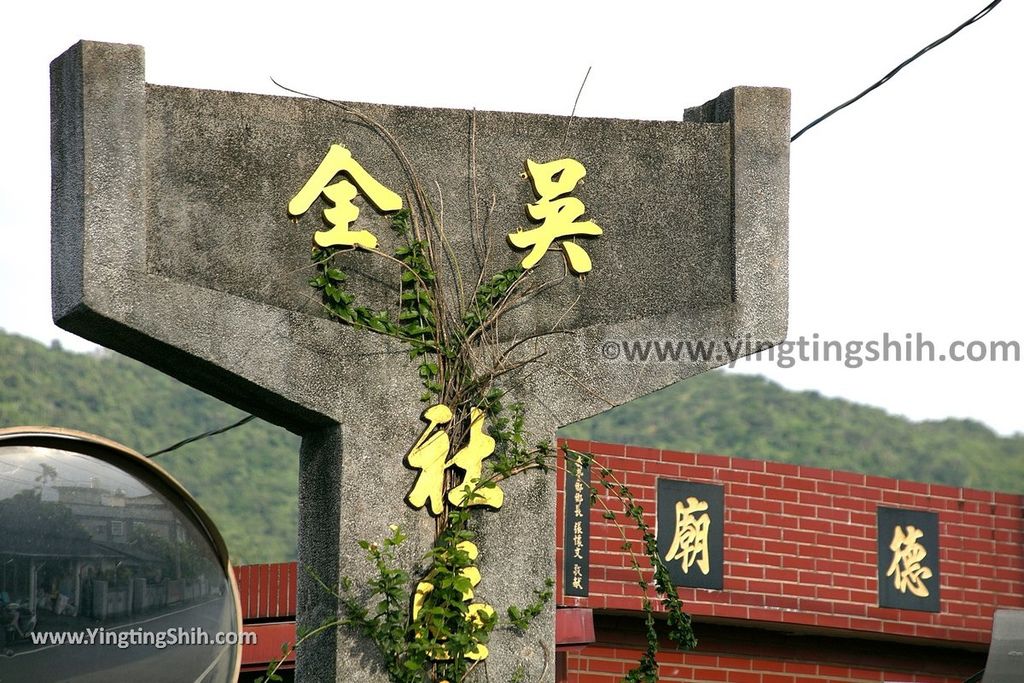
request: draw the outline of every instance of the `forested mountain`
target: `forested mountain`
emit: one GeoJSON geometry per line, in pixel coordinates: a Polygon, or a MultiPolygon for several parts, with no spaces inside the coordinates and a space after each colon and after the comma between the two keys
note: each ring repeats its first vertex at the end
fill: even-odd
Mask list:
{"type": "Polygon", "coordinates": [[[561,436],[804,464],[912,480],[1003,491],[1024,492],[1024,434],[1003,438],[978,421],[958,419],[914,422],[873,407],[822,396],[816,392],[792,392],[763,377],[711,372],[685,381],[562,430],[561,436]]]}
{"type": "MultiPolygon", "coordinates": [[[[139,363],[109,351],[94,356],[72,353],[17,336],[0,334],[0,426],[47,425],[78,429],[107,437],[147,454],[188,437],[235,422],[246,414],[139,363]]],[[[211,515],[228,544],[234,562],[245,563],[294,559],[295,548],[298,436],[256,419],[242,427],[158,457],[156,461],[178,478],[211,515]]]]}
{"type": "MultiPolygon", "coordinates": [[[[965,420],[914,423],[881,410],[807,392],[791,392],[763,378],[715,373],[700,376],[563,430],[562,436],[784,461],[918,480],[1024,493],[1024,436],[1001,437],[977,422],[965,420]]],[[[89,355],[75,354],[21,337],[0,333],[0,426],[51,425],[84,430],[114,439],[146,454],[198,433],[233,423],[245,414],[132,360],[111,352],[89,355]]],[[[211,514],[227,541],[235,563],[293,560],[295,548],[298,437],[257,419],[244,426],[158,457],[158,462],[174,474],[211,514]]]]}

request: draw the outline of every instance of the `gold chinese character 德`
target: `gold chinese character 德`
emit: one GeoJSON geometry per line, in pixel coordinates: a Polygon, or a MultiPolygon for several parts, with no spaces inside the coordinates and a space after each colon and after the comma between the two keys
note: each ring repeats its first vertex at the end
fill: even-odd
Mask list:
{"type": "MultiPolygon", "coordinates": [[[[575,159],[567,158],[545,163],[538,163],[528,159],[526,163],[527,175],[530,179],[538,199],[536,203],[527,205],[527,211],[531,218],[542,223],[539,227],[512,233],[507,237],[512,245],[521,249],[532,248],[520,264],[526,269],[534,267],[557,239],[578,235],[599,236],[603,231],[597,224],[590,221],[576,221],[586,211],[583,202],[576,198],[563,196],[573,191],[586,173],[585,166],[575,159]]],[[[560,241],[559,245],[563,249],[570,268],[577,274],[584,274],[592,270],[592,262],[589,255],[581,246],[569,241],[560,241]]]]}
{"type": "Polygon", "coordinates": [[[889,546],[893,553],[893,559],[885,576],[892,576],[895,587],[903,594],[909,589],[911,593],[919,597],[926,597],[930,594],[923,581],[932,577],[932,571],[927,567],[921,564],[927,553],[926,548],[918,542],[923,535],[922,531],[911,525],[907,525],[905,533],[902,527],[897,525],[894,530],[893,539],[889,546]]]}
{"type": "MultiPolygon", "coordinates": [[[[426,580],[418,582],[413,600],[412,611],[412,621],[416,622],[429,594],[434,590],[434,586],[429,575],[426,580]]],[[[468,605],[465,617],[467,621],[472,621],[478,626],[482,626],[485,619],[493,619],[495,615],[493,607],[485,603],[473,603],[468,605]]],[[[466,566],[459,571],[459,575],[470,580],[470,587],[462,591],[461,596],[463,601],[468,602],[474,598],[473,587],[480,583],[481,577],[479,570],[474,566],[466,566]]],[[[466,652],[465,659],[478,660],[486,659],[489,653],[487,646],[481,643],[476,643],[474,647],[466,652]]],[[[478,555],[478,550],[476,545],[469,541],[462,541],[455,547],[466,552],[470,561],[475,561],[478,555]]],[[[444,660],[449,659],[450,655],[442,644],[439,650],[432,653],[433,659],[444,660]]]]}
{"type": "Polygon", "coordinates": [[[407,497],[408,503],[417,509],[429,504],[429,511],[436,516],[442,512],[444,504],[444,473],[449,467],[456,466],[465,472],[462,484],[453,488],[448,494],[448,502],[457,507],[484,505],[498,510],[503,504],[503,491],[497,486],[476,486],[482,475],[482,461],[492,454],[495,446],[495,440],[484,432],[484,412],[476,408],[471,409],[468,443],[449,460],[448,456],[451,446],[448,434],[441,426],[449,423],[453,419],[452,411],[444,404],[437,404],[427,409],[422,416],[429,424],[408,454],[407,462],[410,467],[420,470],[412,489],[407,497]]]}
{"type": "Polygon", "coordinates": [[[682,501],[677,501],[675,506],[676,516],[676,527],[674,537],[670,548],[664,559],[667,563],[679,558],[683,572],[688,573],[689,568],[695,563],[705,576],[710,572],[710,563],[708,543],[708,533],[711,520],[706,511],[710,507],[706,501],[701,501],[694,497],[688,497],[685,506],[682,501]],[[699,512],[704,512],[698,517],[694,514],[699,512]]]}
{"type": "Polygon", "coordinates": [[[321,163],[299,192],[289,201],[288,210],[290,215],[297,217],[305,213],[321,194],[333,205],[323,211],[324,218],[333,228],[326,231],[317,231],[314,236],[315,243],[321,247],[338,246],[349,246],[373,249],[377,244],[377,238],[367,230],[350,231],[349,227],[359,215],[359,209],[352,201],[359,192],[381,212],[392,212],[402,209],[401,197],[374,179],[353,157],[348,149],[334,143],[321,163]],[[335,183],[330,183],[341,172],[352,180],[342,179],[335,183]]]}

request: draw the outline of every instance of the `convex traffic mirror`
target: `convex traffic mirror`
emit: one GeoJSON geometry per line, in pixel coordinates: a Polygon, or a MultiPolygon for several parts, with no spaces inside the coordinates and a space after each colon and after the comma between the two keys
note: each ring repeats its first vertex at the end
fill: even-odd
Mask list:
{"type": "Polygon", "coordinates": [[[124,446],[84,433],[48,428],[0,429],[0,679],[14,681],[148,681],[229,682],[237,679],[241,653],[239,601],[225,546],[211,520],[185,490],[159,466],[124,446]]]}

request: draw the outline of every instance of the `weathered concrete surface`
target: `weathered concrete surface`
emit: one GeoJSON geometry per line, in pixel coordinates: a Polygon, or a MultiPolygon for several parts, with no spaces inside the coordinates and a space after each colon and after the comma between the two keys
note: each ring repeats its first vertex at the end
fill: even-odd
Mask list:
{"type": "MultiPolygon", "coordinates": [[[[299,560],[328,583],[365,572],[356,539],[381,537],[392,522],[414,532],[406,557],[411,566],[429,545],[434,523],[425,512],[406,509],[401,500],[414,478],[401,459],[422,429],[416,372],[399,345],[327,321],[308,287],[310,235],[321,227],[318,201],[296,226],[285,207],[333,143],[345,144],[375,178],[401,193],[409,184],[394,153],[373,130],[330,104],[310,100],[146,85],[141,47],[82,42],[52,64],[53,246],[53,316],[61,327],[130,355],[217,397],[302,435],[299,560]]],[[[688,113],[685,122],[575,119],[565,146],[565,117],[352,104],[393,131],[443,218],[465,281],[475,283],[484,250],[480,224],[493,195],[496,207],[486,227],[491,246],[487,272],[508,267],[523,257],[505,244],[505,234],[525,224],[524,205],[534,200],[529,183],[519,176],[526,157],[543,162],[571,154],[589,171],[575,193],[606,234],[583,242],[595,267],[584,282],[570,277],[517,311],[504,331],[509,339],[547,330],[556,322],[574,334],[543,337],[544,363],[508,380],[517,397],[531,401],[531,432],[540,435],[720,364],[723,360],[635,365],[602,361],[602,342],[637,338],[782,340],[786,327],[789,97],[784,89],[737,88],[688,113]],[[477,240],[471,237],[473,155],[478,195],[477,240]]],[[[479,594],[498,608],[528,602],[544,577],[554,576],[554,478],[537,475],[505,484],[506,506],[498,514],[483,514],[479,594]]],[[[378,681],[372,654],[342,634],[320,639],[299,653],[301,680],[378,681]]],[[[491,680],[507,680],[514,664],[526,663],[530,679],[553,680],[553,616],[549,611],[524,638],[496,633],[488,666],[491,680]]],[[[353,254],[347,265],[362,274],[365,301],[383,306],[396,299],[397,271],[367,254],[353,254]]],[[[314,581],[300,578],[300,622],[315,625],[331,610],[314,581]]],[[[393,247],[385,219],[363,204],[357,227],[374,230],[384,250],[393,247]]],[[[558,279],[562,257],[550,252],[535,271],[538,279],[558,279]]]]}

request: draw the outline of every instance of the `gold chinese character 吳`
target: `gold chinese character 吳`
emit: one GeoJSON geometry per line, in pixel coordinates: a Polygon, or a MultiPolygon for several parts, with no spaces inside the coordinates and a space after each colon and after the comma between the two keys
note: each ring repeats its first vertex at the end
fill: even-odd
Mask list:
{"type": "MultiPolygon", "coordinates": [[[[575,159],[567,158],[545,163],[538,163],[528,159],[526,163],[527,175],[530,179],[538,199],[535,203],[527,205],[527,211],[531,218],[542,223],[539,227],[512,233],[507,237],[512,245],[521,249],[532,248],[520,264],[526,269],[534,268],[555,240],[576,235],[599,236],[603,231],[597,224],[590,221],[576,221],[586,211],[583,202],[576,198],[563,196],[573,191],[586,173],[585,166],[575,159]]],[[[587,252],[574,242],[560,240],[559,245],[563,249],[570,268],[577,274],[584,274],[592,270],[592,262],[587,252]]]]}
{"type": "Polygon", "coordinates": [[[921,564],[927,553],[925,547],[917,541],[924,535],[922,531],[911,525],[907,525],[905,533],[902,527],[897,525],[894,529],[893,539],[889,546],[893,553],[893,559],[885,576],[893,576],[894,587],[902,593],[909,589],[911,593],[919,597],[926,597],[930,594],[923,581],[932,577],[932,571],[927,567],[921,564]]]}
{"type": "Polygon", "coordinates": [[[370,231],[362,230],[350,231],[349,227],[359,215],[359,209],[352,201],[359,192],[381,212],[392,212],[402,209],[401,197],[374,179],[353,157],[347,148],[333,144],[321,163],[299,192],[289,202],[288,213],[296,218],[305,213],[321,194],[333,205],[323,211],[324,220],[333,227],[326,231],[317,231],[314,236],[315,243],[321,247],[338,246],[349,246],[373,249],[377,244],[377,239],[370,231]],[[352,180],[342,179],[335,183],[330,183],[341,172],[352,180]]]}
{"type": "Polygon", "coordinates": [[[444,473],[449,467],[456,466],[465,472],[462,484],[453,488],[448,494],[448,502],[457,507],[484,505],[498,510],[503,504],[504,493],[498,486],[484,486],[474,489],[482,474],[482,461],[492,454],[495,446],[495,440],[484,432],[484,412],[476,408],[471,409],[468,443],[449,460],[448,456],[451,446],[448,434],[441,426],[449,423],[453,419],[452,411],[444,404],[437,404],[427,409],[422,416],[429,424],[408,454],[407,461],[410,467],[420,470],[413,487],[407,497],[409,504],[418,509],[428,504],[432,515],[440,515],[444,505],[444,473]]]}
{"type": "MultiPolygon", "coordinates": [[[[418,583],[413,599],[412,612],[412,621],[416,622],[429,594],[433,591],[434,586],[429,575],[427,579],[418,583]]],[[[468,605],[465,617],[467,621],[472,621],[478,626],[482,626],[485,618],[492,619],[496,616],[493,607],[485,603],[473,603],[468,605]]],[[[466,566],[459,571],[459,575],[470,580],[470,588],[462,591],[461,597],[463,601],[468,602],[474,598],[474,591],[471,589],[480,583],[481,577],[479,570],[474,566],[466,566]]],[[[481,643],[476,643],[474,648],[467,651],[464,657],[471,660],[478,660],[487,659],[489,652],[487,646],[481,643]]],[[[470,561],[475,561],[478,555],[478,547],[470,541],[462,541],[455,547],[467,553],[470,561]]],[[[433,659],[444,660],[450,659],[450,655],[442,644],[439,650],[432,653],[433,659]]]]}
{"type": "Polygon", "coordinates": [[[688,497],[685,506],[682,501],[677,501],[675,506],[676,516],[676,527],[674,537],[670,548],[664,559],[667,563],[679,558],[683,572],[688,573],[689,568],[695,563],[705,576],[710,572],[710,563],[708,543],[708,534],[711,520],[706,511],[710,507],[706,501],[701,501],[694,497],[688,497]],[[698,517],[694,514],[698,512],[704,512],[698,517]]]}

